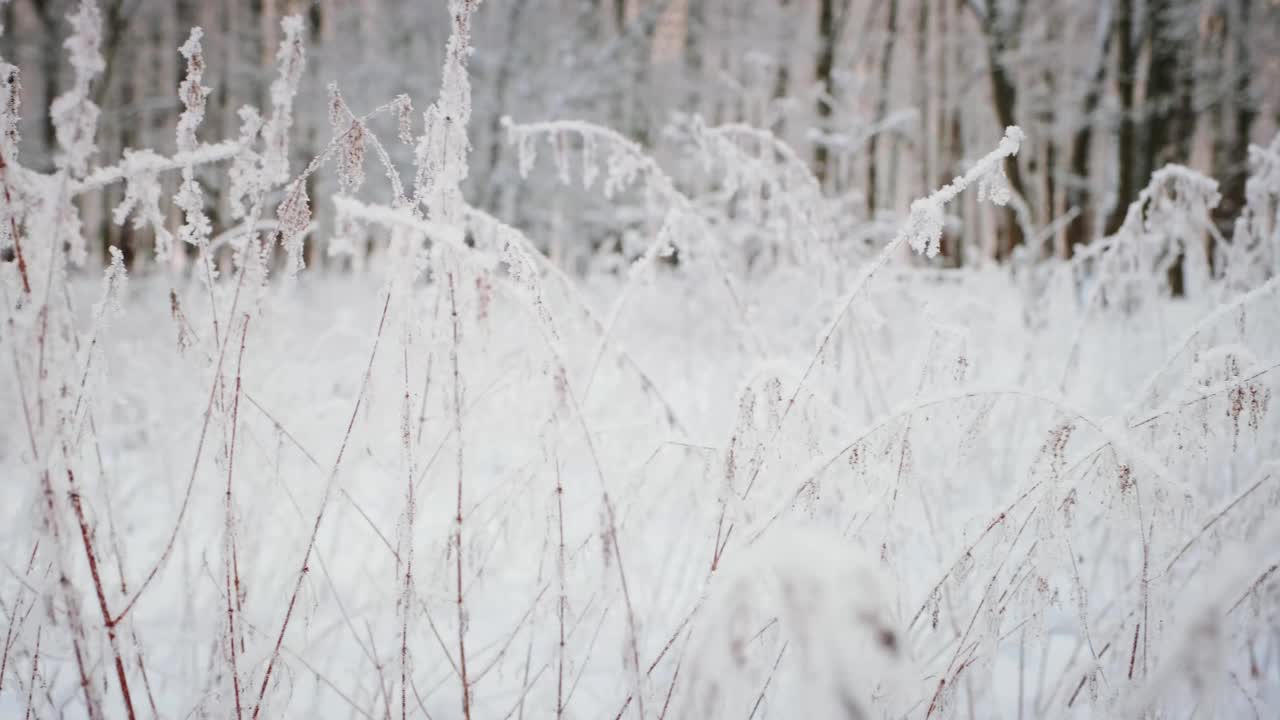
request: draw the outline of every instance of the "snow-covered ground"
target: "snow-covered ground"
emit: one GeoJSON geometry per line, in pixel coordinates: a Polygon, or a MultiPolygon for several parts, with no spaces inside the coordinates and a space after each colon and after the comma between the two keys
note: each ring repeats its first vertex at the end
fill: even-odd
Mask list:
{"type": "MultiPolygon", "coordinates": [[[[340,718],[396,706],[404,641],[412,703],[438,718],[460,713],[456,539],[459,486],[468,679],[477,717],[552,714],[559,696],[576,717],[613,716],[638,684],[652,713],[682,667],[672,702],[694,703],[720,686],[721,701],[752,706],[774,670],[764,705],[775,715],[865,696],[896,714],[920,714],[949,676],[937,713],[987,716],[1044,715],[1118,708],[1149,691],[1178,704],[1191,676],[1207,684],[1195,694],[1227,715],[1276,705],[1274,596],[1264,575],[1274,561],[1275,456],[1280,434],[1265,401],[1280,344],[1271,292],[1188,333],[1212,308],[1192,301],[1155,301],[1130,317],[1105,308],[1086,321],[1068,295],[1053,322],[1029,328],[1024,298],[1003,273],[891,273],[874,281],[801,385],[831,308],[800,272],[747,288],[749,323],[724,317],[718,288],[667,269],[632,290],[605,347],[581,310],[549,286],[544,298],[555,336],[539,329],[533,308],[498,275],[472,266],[451,299],[439,277],[390,304],[376,279],[318,272],[276,291],[235,335],[219,375],[210,322],[173,320],[167,280],[135,278],[89,375],[91,421],[81,414],[86,455],[74,465],[113,603],[132,595],[173,537],[174,552],[128,618],[124,654],[144,660],[148,690],[164,716],[232,708],[226,640],[227,488],[231,488],[238,671],[253,698],[297,592],[266,701],[272,714],[340,718]],[[1074,333],[1057,330],[1085,320],[1074,371],[1065,372],[1074,333]],[[454,348],[463,412],[454,412],[454,348]],[[1178,656],[1188,632],[1200,633],[1191,653],[1178,656]]],[[[51,566],[21,567],[43,530],[36,483],[11,484],[4,515],[8,614],[25,610],[55,578],[51,566]]],[[[39,607],[22,624],[12,662],[29,670],[32,632],[47,623],[41,666],[51,688],[70,688],[66,632],[39,607]]],[[[5,476],[31,477],[19,420],[4,424],[5,476]]],[[[194,282],[177,294],[183,318],[208,318],[207,292],[194,282]]],[[[622,294],[616,280],[588,284],[592,305],[622,294]]],[[[88,622],[99,624],[92,585],[79,586],[88,622]]],[[[66,539],[69,566],[83,578],[83,555],[66,539]]],[[[91,632],[88,652],[107,658],[101,634],[91,632]]],[[[6,381],[5,403],[21,404],[6,381]]]]}
{"type": "MultiPolygon", "coordinates": [[[[507,124],[523,166],[553,165],[567,194],[624,194],[644,233],[623,257],[566,272],[527,237],[466,203],[466,4],[459,2],[440,100],[417,119],[400,98],[374,112],[403,118],[418,161],[404,181],[387,158],[392,196],[380,205],[357,200],[365,161],[382,161],[377,138],[334,96],[335,140],[311,168],[288,173],[289,106],[301,64],[300,21],[285,21],[280,77],[261,128],[249,121],[239,144],[205,145],[186,134],[175,157],[138,154],[91,172],[81,147],[54,176],[17,169],[5,176],[14,260],[0,267],[0,480],[0,717],[759,717],[1269,717],[1279,712],[1280,421],[1273,407],[1280,359],[1280,141],[1259,149],[1242,220],[1210,261],[1201,250],[1216,192],[1212,181],[1177,165],[1158,172],[1119,232],[1055,261],[1026,246],[1007,261],[946,271],[930,265],[961,193],[1013,203],[1002,165],[1025,137],[1012,127],[954,183],[913,204],[888,233],[868,230],[786,153],[739,128],[692,128],[709,165],[729,164],[731,192],[697,195],[629,140],[590,123],[507,124]],[[181,173],[181,229],[128,271],[118,253],[104,269],[77,268],[78,225],[71,198],[93,183],[128,182],[127,211],[163,227],[156,174],[181,173]],[[230,162],[227,190],[256,231],[212,237],[195,167],[230,162]],[[338,167],[340,193],[310,199],[306,177],[327,163],[338,167]],[[316,248],[354,255],[352,262],[300,267],[316,248]],[[1167,280],[1171,257],[1183,257],[1184,293],[1175,296],[1167,280]],[[313,220],[312,206],[336,207],[331,225],[313,220]]],[[[79,27],[72,64],[77,77],[97,72],[79,27]]],[[[181,128],[199,125],[202,98],[185,91],[181,128]]],[[[190,79],[201,70],[198,33],[184,47],[190,79]]],[[[79,84],[67,104],[92,104],[79,84]]]]}

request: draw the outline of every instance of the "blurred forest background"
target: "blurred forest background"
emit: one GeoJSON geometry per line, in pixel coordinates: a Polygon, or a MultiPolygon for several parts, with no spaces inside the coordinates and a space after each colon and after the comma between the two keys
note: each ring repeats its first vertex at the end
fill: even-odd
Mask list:
{"type": "MultiPolygon", "coordinates": [[[[644,231],[645,214],[620,212],[616,201],[557,192],[546,168],[547,182],[517,182],[518,167],[500,120],[584,119],[616,128],[648,148],[694,196],[714,192],[713,175],[682,164],[680,124],[696,114],[710,125],[739,122],[770,130],[796,149],[857,232],[842,235],[870,242],[889,234],[912,200],[949,180],[1014,123],[1026,130],[1029,142],[1006,171],[1027,215],[1019,223],[1013,214],[967,197],[948,228],[940,262],[954,267],[1004,260],[1021,245],[1040,257],[1069,257],[1074,246],[1115,230],[1153,170],[1173,161],[1218,178],[1223,198],[1216,214],[1225,232],[1243,202],[1249,143],[1270,139],[1280,122],[1280,0],[486,0],[475,19],[469,201],[543,239],[554,258],[571,267],[627,251],[627,233],[644,231]]],[[[421,104],[436,94],[449,26],[444,0],[103,0],[105,73],[93,90],[102,111],[97,162],[108,165],[126,148],[172,149],[183,67],[177,49],[193,24],[203,27],[210,109],[199,134],[208,140],[236,137],[241,103],[266,105],[282,15],[298,12],[307,17],[309,61],[294,126],[295,170],[329,139],[325,86],[335,81],[357,114],[404,92],[421,104]]],[[[53,169],[54,127],[44,110],[71,74],[63,47],[71,0],[17,0],[5,5],[0,54],[19,65],[24,81],[22,151],[23,165],[39,171],[53,169]]],[[[150,233],[109,221],[124,188],[117,184],[81,200],[86,235],[142,260],[150,233]]],[[[214,182],[208,209],[216,233],[227,227],[214,182]]],[[[312,197],[325,197],[332,179],[319,176],[312,197]]],[[[396,161],[411,164],[411,148],[399,146],[396,161]]]]}

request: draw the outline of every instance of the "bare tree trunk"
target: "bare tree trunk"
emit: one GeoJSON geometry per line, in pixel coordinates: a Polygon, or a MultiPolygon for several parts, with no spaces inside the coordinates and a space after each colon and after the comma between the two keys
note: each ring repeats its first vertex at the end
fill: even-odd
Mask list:
{"type": "Polygon", "coordinates": [[[930,10],[930,3],[924,1],[916,10],[915,45],[913,72],[917,81],[913,84],[915,104],[919,109],[921,121],[915,142],[918,155],[915,159],[917,162],[919,185],[912,189],[912,194],[928,193],[932,182],[931,149],[934,139],[932,91],[932,79],[930,75],[929,50],[929,25],[933,14],[930,10]]]}
{"type": "MultiPolygon", "coordinates": [[[[1148,0],[1146,24],[1150,45],[1149,66],[1140,146],[1134,168],[1134,190],[1140,187],[1159,166],[1175,160],[1184,161],[1190,154],[1190,141],[1193,135],[1194,119],[1190,89],[1191,69],[1194,65],[1194,45],[1186,41],[1188,34],[1175,24],[1186,19],[1176,14],[1183,10],[1172,0],[1148,0]]],[[[1168,287],[1176,297],[1185,293],[1185,253],[1180,253],[1168,271],[1168,287]]]]}
{"type": "MultiPolygon", "coordinates": [[[[879,83],[874,121],[877,126],[887,117],[890,86],[892,77],[891,72],[897,26],[898,0],[888,0],[888,9],[884,40],[879,65],[879,83]]],[[[868,154],[868,171],[866,195],[868,215],[873,216],[877,209],[879,181],[878,173],[880,133],[873,128],[873,133],[869,141],[868,154]]],[[[893,151],[891,144],[890,151],[891,156],[893,151]]]]}
{"type": "Polygon", "coordinates": [[[1231,105],[1234,109],[1230,134],[1225,143],[1225,153],[1215,153],[1215,175],[1221,179],[1222,199],[1217,209],[1215,218],[1220,229],[1227,232],[1245,204],[1245,188],[1248,170],[1248,148],[1253,127],[1259,112],[1250,91],[1253,74],[1248,32],[1250,26],[1251,0],[1237,0],[1230,26],[1230,41],[1234,46],[1234,66],[1228,76],[1232,79],[1231,105]]]}
{"type": "MultiPolygon", "coordinates": [[[[772,97],[776,105],[788,97],[791,89],[790,66],[785,39],[780,45],[778,54],[772,93],[772,97]]],[[[776,126],[771,129],[778,137],[785,138],[787,129],[787,116],[785,112],[778,116],[776,126]]],[[[790,37],[794,32],[794,24],[785,18],[782,22],[786,24],[786,29],[781,33],[784,37],[790,37]]],[[[778,0],[778,4],[785,17],[792,0],[778,0]]]]}
{"type": "Polygon", "coordinates": [[[1065,228],[1065,257],[1070,258],[1076,246],[1089,242],[1094,231],[1097,217],[1096,200],[1090,189],[1090,160],[1092,152],[1094,116],[1098,108],[1105,82],[1112,39],[1116,36],[1116,28],[1110,18],[1103,18],[1106,27],[1101,32],[1101,45],[1096,54],[1096,65],[1083,98],[1081,110],[1081,122],[1072,139],[1068,171],[1069,175],[1065,180],[1065,206],[1078,208],[1079,213],[1065,228]]]}
{"type": "MultiPolygon", "coordinates": [[[[59,40],[61,36],[59,26],[63,19],[63,5],[57,2],[35,3],[40,24],[42,40],[40,44],[42,55],[41,70],[45,105],[50,106],[59,93],[59,78],[63,59],[63,49],[59,40]]],[[[35,165],[35,169],[52,170],[57,152],[56,132],[51,113],[45,113],[42,126],[45,155],[44,168],[35,165]]],[[[24,162],[31,163],[33,158],[27,158],[24,162]]]]}
{"type": "MultiPolygon", "coordinates": [[[[979,19],[985,38],[991,88],[995,113],[1000,124],[1005,127],[1016,124],[1017,87],[1005,64],[1004,54],[1016,44],[1026,0],[1019,0],[1013,7],[1011,14],[1007,16],[1001,13],[998,5],[993,3],[979,19]]],[[[1006,220],[997,247],[997,259],[1007,258],[1014,249],[1025,241],[1013,207],[1005,212],[1006,220]]],[[[1017,158],[1006,158],[1005,169],[1012,190],[1021,198],[1027,198],[1026,187],[1017,158]]]]}
{"type": "Polygon", "coordinates": [[[685,94],[687,107],[700,114],[705,101],[703,93],[707,88],[706,75],[709,64],[707,60],[707,43],[708,35],[707,0],[691,0],[688,5],[688,12],[684,60],[688,75],[686,79],[685,94]]]}
{"type": "Polygon", "coordinates": [[[1123,222],[1128,206],[1137,195],[1134,167],[1137,129],[1135,113],[1137,62],[1137,44],[1134,35],[1134,0],[1118,0],[1115,30],[1115,39],[1118,49],[1117,86],[1120,104],[1120,121],[1117,140],[1118,182],[1115,205],[1108,217],[1105,228],[1106,235],[1114,234],[1123,222]]]}
{"type": "MultiPolygon", "coordinates": [[[[504,54],[496,73],[494,83],[495,108],[505,109],[508,88],[517,62],[518,33],[522,25],[523,14],[529,0],[514,0],[511,7],[504,47],[504,54]]],[[[503,112],[496,112],[492,115],[489,130],[489,141],[487,170],[484,174],[487,179],[481,203],[482,208],[497,213],[499,205],[497,199],[502,190],[497,171],[506,146],[501,127],[503,112]]]]}
{"type": "MultiPolygon", "coordinates": [[[[815,76],[820,92],[816,105],[817,128],[824,134],[829,131],[829,121],[832,114],[832,105],[835,88],[832,81],[837,38],[836,15],[836,0],[819,0],[818,39],[818,47],[815,68],[815,76]]],[[[830,150],[825,140],[819,140],[814,150],[814,169],[815,175],[821,184],[825,185],[829,174],[830,150]]]]}

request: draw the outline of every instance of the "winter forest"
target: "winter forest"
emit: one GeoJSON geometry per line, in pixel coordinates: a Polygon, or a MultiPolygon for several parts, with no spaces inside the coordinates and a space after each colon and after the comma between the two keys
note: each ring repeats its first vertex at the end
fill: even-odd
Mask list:
{"type": "Polygon", "coordinates": [[[1251,0],[0,0],[0,718],[719,719],[1270,718],[1280,714],[1280,352],[1280,1],[1251,0]]]}

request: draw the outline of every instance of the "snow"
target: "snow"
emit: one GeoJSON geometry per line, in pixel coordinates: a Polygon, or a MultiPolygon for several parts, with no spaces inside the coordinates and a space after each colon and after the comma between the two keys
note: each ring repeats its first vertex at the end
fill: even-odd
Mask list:
{"type": "MultiPolygon", "coordinates": [[[[453,0],[440,93],[416,126],[407,95],[358,115],[335,84],[328,93],[330,139],[303,168],[290,166],[289,139],[306,56],[302,18],[285,18],[267,117],[245,106],[236,142],[198,142],[204,99],[201,30],[188,35],[176,154],[140,149],[101,159],[80,126],[58,120],[65,160],[49,175],[16,164],[16,137],[4,136],[5,241],[25,261],[0,264],[0,478],[2,716],[119,716],[127,703],[170,717],[1038,717],[1170,716],[1194,705],[1217,717],[1280,710],[1279,587],[1280,417],[1271,405],[1280,364],[1276,146],[1260,149],[1234,237],[1209,229],[1220,194],[1215,180],[1180,165],[1158,169],[1119,231],[1062,260],[1030,257],[943,270],[933,264],[960,201],[1026,208],[1003,173],[1030,140],[1012,125],[955,179],[901,209],[890,233],[826,193],[801,156],[768,129],[677,117],[670,132],[689,140],[687,163],[723,180],[701,186],[621,132],[587,120],[504,121],[521,175],[571,197],[603,194],[631,231],[584,268],[559,265],[554,242],[471,204],[469,139],[472,0],[453,0]],[[113,221],[156,230],[156,257],[133,259],[111,246],[102,268],[75,268],[84,239],[76,196],[118,184],[113,221]],[[384,118],[414,163],[410,170],[376,132],[384,118]],[[388,173],[387,198],[364,172],[371,157],[388,173]],[[1180,256],[1189,282],[1174,295],[1166,275],[1180,256]],[[223,193],[230,224],[206,210],[223,193]],[[180,220],[179,248],[161,240],[180,220]]],[[[95,4],[86,1],[74,17],[73,87],[58,107],[90,108],[88,82],[100,69],[95,4]]],[[[14,128],[18,102],[6,94],[0,128],[14,128]]]]}

